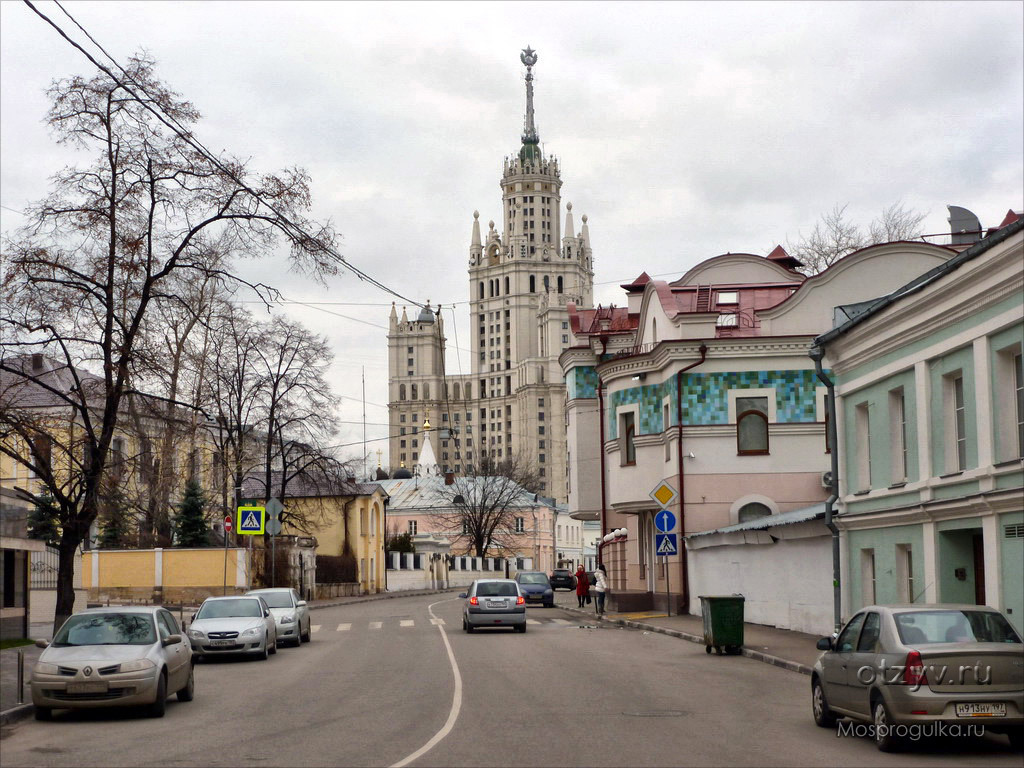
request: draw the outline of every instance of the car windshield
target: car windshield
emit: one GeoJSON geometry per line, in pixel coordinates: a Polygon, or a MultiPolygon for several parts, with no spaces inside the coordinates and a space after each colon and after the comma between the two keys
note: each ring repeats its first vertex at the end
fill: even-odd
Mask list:
{"type": "Polygon", "coordinates": [[[263,613],[258,599],[252,598],[240,598],[236,599],[205,601],[196,615],[196,620],[205,619],[227,618],[236,617],[261,617],[263,613]]]}
{"type": "Polygon", "coordinates": [[[541,573],[524,573],[519,576],[520,583],[527,584],[539,584],[541,585],[549,583],[547,577],[541,573]]]}
{"type": "Polygon", "coordinates": [[[292,608],[293,604],[290,592],[261,592],[259,594],[264,600],[270,608],[292,608]]]}
{"type": "Polygon", "coordinates": [[[905,644],[974,642],[995,643],[1022,643],[1020,638],[1002,614],[990,611],[952,610],[936,610],[899,613],[894,616],[901,641],[905,644]]]}
{"type": "Polygon", "coordinates": [[[71,616],[54,637],[52,645],[58,647],[100,645],[147,645],[156,642],[155,629],[152,616],[144,614],[114,613],[82,614],[71,616]]]}
{"type": "Polygon", "coordinates": [[[510,582],[486,582],[477,584],[477,596],[487,597],[496,596],[517,596],[517,589],[515,584],[510,582]]]}

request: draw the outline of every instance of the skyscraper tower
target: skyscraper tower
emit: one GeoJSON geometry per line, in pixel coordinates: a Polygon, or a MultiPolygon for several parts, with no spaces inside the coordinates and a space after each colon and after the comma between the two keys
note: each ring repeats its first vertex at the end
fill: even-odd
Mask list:
{"type": "MultiPolygon", "coordinates": [[[[459,473],[479,462],[483,453],[498,459],[514,458],[532,465],[541,477],[542,492],[561,500],[566,498],[565,470],[566,454],[564,415],[565,388],[557,358],[571,341],[566,303],[591,306],[593,298],[592,254],[586,215],[579,233],[575,232],[571,203],[567,204],[562,237],[561,180],[558,159],[544,155],[535,121],[533,71],[539,57],[529,46],[519,56],[526,69],[526,110],[519,152],[504,159],[501,181],[503,234],[491,220],[483,237],[478,212],[473,214],[469,264],[471,376],[447,377],[449,399],[458,400],[459,430],[458,461],[454,457],[456,439],[443,440],[444,430],[433,435],[443,444],[432,446],[439,462],[459,473]]],[[[399,388],[416,380],[422,392],[422,377],[436,375],[419,364],[443,355],[444,335],[435,328],[436,350],[430,355],[419,353],[404,357],[397,350],[418,350],[415,340],[423,337],[423,324],[410,323],[404,314],[400,322],[394,309],[389,337],[390,359],[391,466],[414,460],[408,435],[412,414],[428,414],[435,426],[449,420],[441,381],[429,388],[443,400],[425,403],[401,398],[399,388]],[[403,451],[399,432],[404,425],[407,432],[403,451]]]]}

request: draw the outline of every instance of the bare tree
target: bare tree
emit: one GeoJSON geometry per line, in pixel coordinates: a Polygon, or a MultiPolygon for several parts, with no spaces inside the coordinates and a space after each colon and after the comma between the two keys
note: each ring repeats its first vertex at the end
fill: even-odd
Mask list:
{"type": "Polygon", "coordinates": [[[513,552],[523,539],[516,532],[515,519],[537,506],[535,489],[539,486],[539,475],[529,463],[519,458],[500,460],[486,457],[478,467],[469,469],[466,476],[456,477],[451,485],[440,485],[436,492],[435,505],[431,515],[435,524],[478,557],[485,557],[490,550],[513,552]]]}
{"type": "MultiPolygon", "coordinates": [[[[8,449],[7,436],[30,437],[40,432],[18,416],[19,402],[6,396],[0,421],[4,452],[33,471],[56,504],[61,532],[55,624],[59,625],[72,611],[74,555],[100,510],[101,486],[113,439],[122,422],[124,401],[143,325],[156,304],[176,300],[171,276],[189,274],[196,281],[215,275],[229,282],[242,282],[225,261],[211,261],[210,253],[256,258],[272,254],[281,233],[290,242],[292,263],[316,277],[338,272],[329,228],[313,228],[303,215],[311,203],[307,174],[297,169],[253,179],[242,162],[228,157],[215,158],[197,146],[190,133],[200,114],[155,77],[153,60],[139,56],[129,59],[124,76],[72,77],[51,86],[48,122],[58,141],[95,154],[90,166],[65,168],[53,178],[51,195],[28,212],[29,223],[3,245],[7,270],[0,288],[8,303],[1,319],[4,351],[0,363],[6,389],[27,381],[53,398],[59,428],[75,436],[67,442],[68,462],[52,465],[37,451],[8,449]],[[56,358],[70,382],[68,388],[40,375],[17,352],[45,352],[56,358]],[[97,375],[85,377],[90,366],[97,375]]],[[[266,297],[268,287],[251,286],[266,297]]]]}
{"type": "Polygon", "coordinates": [[[927,214],[906,208],[901,201],[896,201],[884,210],[879,217],[872,221],[869,228],[869,242],[874,244],[916,239],[922,234],[922,224],[927,214]]]}

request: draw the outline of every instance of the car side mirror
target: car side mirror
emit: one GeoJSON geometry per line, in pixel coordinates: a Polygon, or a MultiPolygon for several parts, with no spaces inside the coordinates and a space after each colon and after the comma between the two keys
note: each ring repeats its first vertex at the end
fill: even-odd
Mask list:
{"type": "Polygon", "coordinates": [[[191,622],[194,623],[196,619],[196,615],[194,612],[191,616],[191,622]]]}
{"type": "Polygon", "coordinates": [[[468,593],[460,593],[458,596],[459,598],[464,599],[468,597],[468,593]]]}
{"type": "Polygon", "coordinates": [[[300,600],[296,603],[298,607],[303,607],[307,605],[307,601],[305,600],[300,600]]]}
{"type": "Polygon", "coordinates": [[[833,643],[831,638],[827,637],[822,637],[817,641],[816,648],[823,651],[828,651],[833,649],[833,643]]]}
{"type": "Polygon", "coordinates": [[[266,618],[270,617],[270,613],[269,610],[265,610],[263,614],[264,617],[266,618]]]}
{"type": "Polygon", "coordinates": [[[49,646],[49,642],[44,639],[35,639],[34,643],[36,647],[44,649],[49,646]]]}
{"type": "Polygon", "coordinates": [[[172,634],[162,639],[161,643],[164,648],[170,645],[177,644],[182,642],[182,636],[179,634],[172,634]]]}

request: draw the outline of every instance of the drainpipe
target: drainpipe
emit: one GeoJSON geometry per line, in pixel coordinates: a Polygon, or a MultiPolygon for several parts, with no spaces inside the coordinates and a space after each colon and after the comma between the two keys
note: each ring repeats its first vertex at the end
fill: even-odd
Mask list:
{"type": "Polygon", "coordinates": [[[683,539],[685,535],[684,474],[682,439],[682,376],[686,372],[705,362],[708,348],[702,341],[699,347],[700,359],[678,370],[676,374],[677,392],[677,427],[679,431],[677,442],[677,460],[679,483],[679,528],[681,583],[681,599],[682,603],[681,614],[689,614],[689,584],[688,580],[686,547],[683,539]]]}
{"type": "Polygon", "coordinates": [[[828,431],[827,437],[830,448],[830,494],[825,503],[825,524],[832,534],[833,585],[834,630],[837,634],[841,627],[840,558],[839,530],[834,521],[834,504],[838,500],[839,464],[834,382],[825,374],[822,365],[824,349],[816,344],[807,352],[814,362],[817,376],[827,389],[828,431]]]}
{"type": "MultiPolygon", "coordinates": [[[[604,405],[603,382],[598,373],[599,424],[599,441],[601,508],[601,540],[602,544],[607,531],[606,526],[606,486],[605,437],[605,418],[604,405]]],[[[601,335],[599,339],[602,345],[602,351],[599,362],[605,358],[608,339],[607,335],[601,335]]],[[[597,564],[603,564],[603,554],[602,549],[600,545],[596,551],[597,564]]]]}

